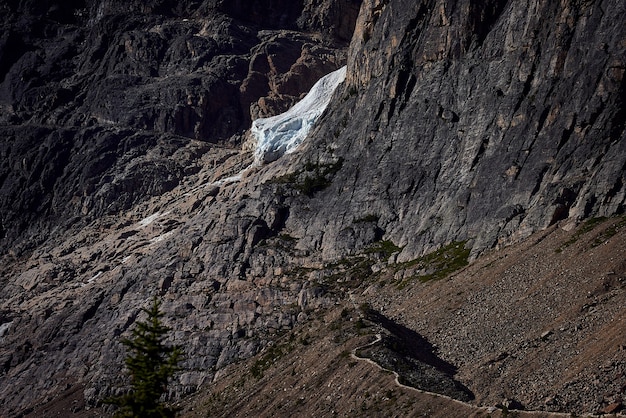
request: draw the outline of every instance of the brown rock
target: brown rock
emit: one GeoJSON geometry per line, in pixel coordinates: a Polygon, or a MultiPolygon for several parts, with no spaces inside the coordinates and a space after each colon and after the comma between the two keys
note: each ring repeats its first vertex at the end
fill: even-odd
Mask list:
{"type": "Polygon", "coordinates": [[[622,402],[615,402],[608,405],[604,408],[603,408],[602,412],[606,414],[610,414],[618,412],[622,410],[623,406],[622,402]]]}

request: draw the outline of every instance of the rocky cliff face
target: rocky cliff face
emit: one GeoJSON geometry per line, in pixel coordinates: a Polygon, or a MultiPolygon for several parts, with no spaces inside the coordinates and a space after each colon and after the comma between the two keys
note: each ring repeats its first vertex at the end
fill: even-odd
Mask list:
{"type": "Polygon", "coordinates": [[[624,134],[624,35],[612,17],[623,16],[624,6],[618,2],[611,3],[493,2],[440,2],[369,2],[362,10],[350,50],[347,85],[343,94],[303,155],[302,160],[341,159],[345,162],[327,191],[312,203],[312,216],[298,235],[310,240],[321,240],[323,248],[332,253],[350,249],[359,230],[345,232],[346,221],[373,216],[386,237],[404,249],[398,259],[407,260],[446,241],[467,240],[475,252],[517,240],[559,221],[576,222],[583,218],[624,212],[624,169],[626,161],[624,134]]]}
{"type": "MultiPolygon", "coordinates": [[[[194,344],[202,354],[191,361],[183,391],[193,390],[218,368],[240,355],[250,356],[263,344],[259,339],[243,342],[243,328],[268,312],[270,328],[290,327],[296,317],[272,309],[305,298],[309,291],[268,289],[261,295],[234,284],[232,289],[239,297],[223,297],[231,271],[215,276],[207,272],[217,254],[230,266],[237,253],[230,238],[242,239],[237,234],[258,222],[245,216],[213,234],[205,263],[192,255],[205,233],[227,208],[215,207],[192,228],[195,237],[183,244],[189,265],[178,272],[177,261],[161,276],[160,246],[204,206],[215,200],[218,189],[211,185],[214,180],[237,172],[250,162],[250,155],[238,153],[252,118],[286,110],[323,75],[345,64],[347,47],[361,3],[353,1],[327,2],[316,8],[309,2],[135,2],[103,1],[62,3],[52,2],[12,2],[3,6],[2,38],[0,50],[0,147],[2,288],[1,328],[2,410],[12,415],[65,390],[66,384],[75,390],[87,379],[87,401],[92,404],[112,389],[117,371],[106,370],[121,359],[119,348],[100,350],[107,339],[116,347],[119,333],[134,321],[144,293],[134,282],[146,279],[145,273],[161,277],[162,291],[198,275],[206,277],[183,305],[177,296],[170,307],[183,316],[199,307],[205,317],[189,329],[202,328],[194,344]],[[103,287],[91,288],[94,281],[109,276],[115,269],[116,279],[103,287]],[[147,256],[143,270],[133,259],[139,250],[147,256]],[[130,303],[111,310],[104,307],[124,299],[130,303]],[[92,328],[89,323],[106,328],[105,334],[92,328]],[[73,365],[65,362],[87,354],[73,365]],[[233,336],[239,342],[229,348],[233,336]]],[[[179,249],[168,245],[166,265],[178,257],[179,249]]]]}
{"type": "MultiPolygon", "coordinates": [[[[162,295],[172,338],[190,354],[169,396],[177,398],[211,382],[225,365],[257,353],[279,334],[336,304],[347,303],[348,288],[359,289],[372,274],[401,274],[419,256],[453,241],[476,257],[488,249],[515,242],[552,224],[570,228],[582,219],[624,212],[626,159],[624,85],[626,39],[623,2],[473,1],[302,1],[79,2],[59,4],[51,1],[6,4],[0,51],[0,131],[1,280],[4,295],[0,297],[0,406],[10,414],[42,413],[33,406],[71,396],[77,414],[120,387],[123,352],[119,343],[153,293],[162,295]],[[246,169],[252,160],[246,131],[253,118],[282,112],[303,95],[318,78],[348,62],[347,79],[301,150],[268,165],[247,168],[239,182],[220,181],[246,169]]],[[[569,408],[581,412],[580,402],[569,408]]]]}
{"type": "Polygon", "coordinates": [[[161,166],[127,172],[159,141],[172,145],[172,153],[190,138],[212,143],[238,145],[252,118],[286,110],[322,76],[345,63],[345,26],[353,27],[359,3],[339,2],[327,5],[325,15],[310,20],[304,3],[273,2],[269,8],[262,2],[253,2],[252,9],[264,12],[249,14],[248,3],[198,2],[80,2],[59,4],[52,2],[16,2],[5,5],[0,60],[0,121],[2,127],[2,208],[3,254],[10,247],[15,253],[49,233],[50,227],[76,216],[93,218],[126,209],[147,196],[159,195],[177,185],[193,169],[191,160],[178,165],[165,154],[161,166]]]}

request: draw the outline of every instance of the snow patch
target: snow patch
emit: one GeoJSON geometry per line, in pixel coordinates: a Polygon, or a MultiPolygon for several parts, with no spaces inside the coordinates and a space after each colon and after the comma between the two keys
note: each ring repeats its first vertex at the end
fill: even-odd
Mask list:
{"type": "Polygon", "coordinates": [[[158,212],[157,212],[145,218],[138,222],[141,228],[142,227],[146,227],[160,217],[165,216],[171,212],[168,211],[164,213],[158,212]]]}
{"type": "Polygon", "coordinates": [[[12,321],[1,324],[0,325],[0,338],[1,340],[8,331],[13,323],[13,321],[12,321]]]}
{"type": "Polygon", "coordinates": [[[257,141],[255,152],[255,163],[266,163],[274,161],[283,155],[293,152],[303,141],[312,127],[327,107],[336,88],[345,80],[346,72],[345,66],[319,79],[303,99],[286,112],[276,116],[258,119],[253,122],[251,132],[257,141]]]}
{"type": "Polygon", "coordinates": [[[103,274],[103,271],[99,271],[86,282],[88,283],[92,283],[94,281],[103,274]]]}
{"type": "Polygon", "coordinates": [[[167,232],[167,233],[159,235],[155,237],[150,240],[150,244],[153,244],[161,242],[169,238],[173,233],[173,231],[172,231],[167,232]]]}
{"type": "Polygon", "coordinates": [[[95,275],[94,275],[89,279],[85,282],[81,284],[81,287],[85,287],[91,284],[92,283],[101,276],[104,272],[102,270],[98,270],[100,271],[97,271],[95,275]]]}
{"type": "Polygon", "coordinates": [[[211,183],[211,186],[220,186],[237,182],[241,180],[242,176],[242,173],[249,167],[246,167],[246,168],[237,174],[236,175],[224,178],[211,183]]]}

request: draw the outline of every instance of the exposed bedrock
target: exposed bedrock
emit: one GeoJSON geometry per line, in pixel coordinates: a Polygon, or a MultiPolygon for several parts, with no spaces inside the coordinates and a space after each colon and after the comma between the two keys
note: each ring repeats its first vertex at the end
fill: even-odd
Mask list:
{"type": "Polygon", "coordinates": [[[625,17],[624,2],[606,1],[593,3],[534,1],[517,2],[397,1],[365,1],[349,51],[347,79],[343,92],[338,92],[324,120],[300,157],[301,162],[340,159],[344,162],[328,188],[303,205],[310,215],[298,217],[294,207],[288,226],[297,231],[303,245],[318,246],[329,258],[350,251],[363,225],[349,225],[353,219],[376,218],[385,238],[404,248],[398,260],[408,260],[445,242],[467,240],[475,254],[485,249],[515,241],[559,221],[567,225],[588,217],[623,213],[625,200],[626,142],[624,136],[625,59],[626,35],[619,20],[625,17]]]}
{"type": "MultiPolygon", "coordinates": [[[[308,2],[267,2],[165,1],[137,2],[135,1],[13,2],[3,5],[0,42],[0,113],[2,213],[0,254],[12,247],[16,253],[39,242],[34,235],[44,236],[57,225],[59,213],[65,218],[79,217],[88,220],[120,210],[173,188],[188,170],[170,159],[176,147],[196,147],[190,139],[238,148],[253,118],[284,112],[305,94],[319,78],[345,64],[347,43],[356,19],[360,1],[325,2],[319,9],[308,2]],[[159,143],[173,143],[171,150],[161,153],[159,143]],[[147,155],[150,164],[132,168],[147,155]],[[87,188],[85,177],[92,177],[95,183],[87,188]],[[250,9],[261,11],[250,15],[250,9]]],[[[208,147],[201,147],[204,151],[191,156],[185,165],[195,166],[208,147]]]]}

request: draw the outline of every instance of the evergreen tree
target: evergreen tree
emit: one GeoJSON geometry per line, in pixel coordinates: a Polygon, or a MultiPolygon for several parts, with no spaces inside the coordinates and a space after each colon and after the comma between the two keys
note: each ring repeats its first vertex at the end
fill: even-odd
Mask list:
{"type": "Polygon", "coordinates": [[[168,381],[179,368],[178,364],[182,356],[182,350],[176,346],[166,346],[163,342],[170,329],[162,324],[161,319],[163,314],[160,310],[160,301],[155,297],[149,309],[142,309],[148,316],[146,320],[138,322],[130,339],[123,339],[122,343],[129,349],[125,362],[131,378],[131,390],[126,394],[107,400],[107,402],[116,405],[120,408],[114,416],[128,418],[153,418],[173,417],[175,412],[160,401],[160,397],[166,391],[168,381]]]}

